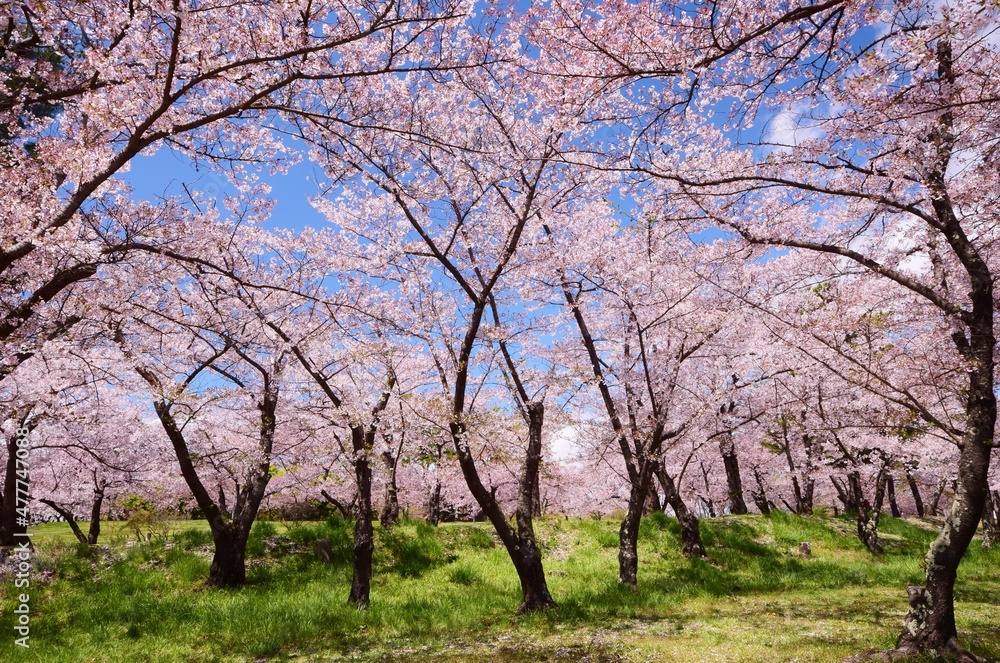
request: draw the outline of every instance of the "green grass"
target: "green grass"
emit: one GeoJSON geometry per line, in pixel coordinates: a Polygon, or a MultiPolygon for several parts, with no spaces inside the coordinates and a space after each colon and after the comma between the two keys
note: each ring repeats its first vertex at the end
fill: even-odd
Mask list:
{"type": "MultiPolygon", "coordinates": [[[[542,614],[515,617],[520,591],[508,558],[485,524],[448,524],[437,528],[409,520],[389,533],[378,529],[371,609],[364,613],[349,608],[351,526],[340,521],[300,524],[260,523],[251,538],[247,586],[238,590],[204,589],[210,559],[199,549],[211,542],[203,522],[176,523],[169,551],[161,540],[125,547],[117,523],[106,525],[115,558],[76,546],[64,523],[33,527],[39,566],[32,589],[31,649],[13,647],[13,586],[8,581],[0,591],[0,661],[123,661],[509,661],[840,661],[857,652],[891,647],[906,611],[905,586],[922,581],[921,559],[934,532],[918,523],[886,518],[882,527],[886,554],[878,559],[865,552],[846,520],[776,514],[702,520],[708,560],[687,560],[680,555],[676,521],[659,515],[644,520],[641,530],[639,590],[630,591],[617,586],[617,521],[546,518],[537,523],[550,589],[560,608],[542,614]],[[311,544],[318,538],[330,539],[336,563],[326,566],[315,560],[311,544]],[[288,542],[266,554],[262,539],[277,533],[288,542]],[[801,541],[810,541],[814,556],[805,560],[796,551],[801,541]]],[[[962,641],[982,656],[1000,657],[1000,625],[995,616],[1000,597],[1000,550],[981,551],[977,540],[963,564],[957,589],[957,612],[962,641]]]]}

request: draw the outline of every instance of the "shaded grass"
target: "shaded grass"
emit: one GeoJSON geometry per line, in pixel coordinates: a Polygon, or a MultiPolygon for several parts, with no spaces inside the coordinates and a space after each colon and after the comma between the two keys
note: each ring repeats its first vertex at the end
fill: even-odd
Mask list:
{"type": "MultiPolygon", "coordinates": [[[[263,523],[254,531],[247,586],[238,590],[202,589],[210,558],[198,549],[206,544],[204,523],[179,525],[169,550],[160,542],[116,548],[120,558],[113,561],[70,543],[46,524],[34,529],[40,559],[56,572],[51,582],[32,587],[31,650],[14,649],[11,636],[0,638],[1,661],[173,661],[340,660],[472,661],[621,660],[838,661],[865,649],[891,647],[906,611],[904,587],[922,581],[921,559],[934,532],[908,522],[885,518],[883,528],[887,554],[875,559],[861,547],[847,520],[786,515],[728,517],[701,521],[709,558],[689,560],[679,554],[679,532],[675,520],[656,514],[641,523],[639,590],[631,591],[617,585],[617,521],[544,518],[537,525],[551,591],[560,607],[539,615],[513,616],[520,599],[516,575],[487,525],[449,524],[437,528],[409,520],[388,532],[378,528],[371,611],[361,613],[346,606],[350,581],[351,525],[340,520],[294,525],[263,523]],[[315,560],[310,547],[319,538],[331,540],[335,564],[324,565],[315,560]],[[290,543],[265,554],[264,540],[280,532],[290,543]],[[796,553],[801,541],[810,541],[814,555],[807,560],[796,553]]],[[[1000,628],[994,616],[1000,597],[1000,551],[982,551],[976,541],[961,569],[957,590],[959,627],[965,643],[982,655],[1000,658],[1000,628]]],[[[8,582],[1,591],[0,632],[11,634],[13,588],[8,582]]]]}

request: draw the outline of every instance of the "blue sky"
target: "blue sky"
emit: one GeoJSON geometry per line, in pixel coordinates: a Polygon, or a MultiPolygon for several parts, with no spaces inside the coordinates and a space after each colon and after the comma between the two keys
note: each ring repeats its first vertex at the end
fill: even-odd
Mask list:
{"type": "MultiPolygon", "coordinates": [[[[124,174],[124,178],[134,189],[134,198],[138,200],[155,200],[166,195],[187,198],[184,185],[195,195],[218,196],[235,193],[233,187],[220,175],[205,167],[196,170],[189,159],[184,155],[164,147],[151,156],[142,156],[132,160],[130,171],[124,174]]],[[[300,230],[307,226],[318,227],[327,223],[326,219],[309,204],[308,197],[317,193],[316,180],[321,175],[314,165],[305,160],[290,168],[288,174],[271,176],[264,172],[260,178],[272,187],[271,195],[277,203],[266,227],[300,230]]]]}

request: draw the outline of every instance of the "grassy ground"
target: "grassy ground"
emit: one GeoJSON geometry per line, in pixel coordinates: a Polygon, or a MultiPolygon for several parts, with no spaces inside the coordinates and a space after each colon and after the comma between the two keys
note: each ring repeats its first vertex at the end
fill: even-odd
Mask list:
{"type": "MultiPolygon", "coordinates": [[[[436,528],[410,521],[390,532],[379,530],[371,611],[357,612],[346,605],[350,576],[350,526],[338,521],[300,525],[260,524],[252,540],[248,587],[233,591],[203,589],[210,559],[204,548],[210,541],[203,523],[177,523],[168,547],[160,540],[125,547],[123,530],[114,523],[107,527],[112,554],[79,550],[64,523],[35,526],[38,564],[32,587],[31,649],[13,646],[13,585],[7,580],[0,591],[0,661],[123,661],[477,661],[840,661],[856,652],[892,646],[905,613],[905,586],[922,580],[921,559],[934,532],[916,523],[884,518],[885,556],[875,559],[861,548],[846,520],[788,515],[729,517],[701,521],[709,559],[688,561],[679,555],[676,522],[659,514],[642,522],[639,589],[633,593],[616,585],[617,522],[547,518],[538,523],[550,588],[560,608],[540,615],[514,617],[520,594],[510,563],[486,525],[452,524],[436,528]],[[315,560],[310,544],[317,538],[331,539],[338,562],[328,567],[315,560]],[[813,557],[805,559],[797,551],[799,542],[810,541],[813,557]],[[265,551],[265,537],[282,536],[279,548],[265,551]]],[[[1000,550],[983,551],[976,541],[960,571],[957,611],[962,641],[981,655],[1000,659],[1000,550]]]]}

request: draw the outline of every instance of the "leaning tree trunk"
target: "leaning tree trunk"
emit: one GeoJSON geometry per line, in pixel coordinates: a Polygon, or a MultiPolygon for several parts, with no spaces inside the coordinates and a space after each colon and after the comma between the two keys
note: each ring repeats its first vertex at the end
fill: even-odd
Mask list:
{"type": "MultiPolygon", "coordinates": [[[[931,202],[947,241],[969,274],[971,310],[963,310],[959,318],[967,327],[967,331],[956,331],[952,336],[959,352],[968,363],[968,382],[964,433],[959,446],[958,469],[953,502],[939,535],[931,545],[925,559],[926,586],[908,588],[910,609],[896,647],[904,653],[936,651],[938,655],[949,656],[961,661],[975,661],[958,643],[954,611],[954,587],[959,564],[978,528],[988,492],[989,471],[997,416],[994,357],[996,340],[994,329],[994,280],[989,267],[963,230],[954,212],[944,183],[951,139],[951,111],[946,111],[939,120],[941,124],[939,158],[930,180],[931,202]]],[[[937,44],[938,69],[943,83],[954,83],[951,44],[945,36],[937,44]]]]}
{"type": "Polygon", "coordinates": [[[912,493],[918,517],[923,518],[925,515],[924,505],[920,491],[919,486],[911,472],[907,471],[906,474],[906,479],[912,493]]]}
{"type": "Polygon", "coordinates": [[[730,504],[730,513],[737,515],[744,515],[748,513],[748,509],[743,494],[742,480],[740,475],[738,458],[731,432],[722,436],[720,444],[720,451],[722,456],[727,477],[728,491],[728,496],[730,504]]]}
{"type": "Polygon", "coordinates": [[[541,447],[542,403],[529,403],[527,410],[529,417],[529,443],[519,487],[519,506],[527,500],[527,511],[519,508],[515,514],[518,530],[512,528],[494,494],[483,485],[470,450],[466,441],[467,431],[461,419],[450,422],[451,437],[457,453],[459,465],[470,491],[480,507],[484,516],[489,519],[512,561],[519,578],[523,600],[517,613],[525,613],[556,606],[547,588],[540,552],[535,542],[531,522],[531,496],[533,492],[533,482],[540,463],[541,447]],[[521,527],[526,520],[527,527],[521,527]]]}
{"type": "Polygon", "coordinates": [[[656,470],[657,477],[665,493],[665,500],[673,508],[681,530],[682,553],[689,557],[700,557],[705,556],[705,550],[700,535],[698,519],[696,515],[689,510],[676,487],[673,480],[666,471],[661,461],[656,470]]]}
{"type": "Polygon", "coordinates": [[[48,506],[58,513],[67,523],[78,540],[82,544],[86,544],[90,543],[80,528],[72,511],[47,498],[38,500],[42,503],[48,506]]]}
{"type": "Polygon", "coordinates": [[[770,515],[771,511],[771,504],[767,497],[763,481],[758,469],[754,467],[754,473],[757,489],[751,491],[751,496],[754,503],[760,513],[766,516],[770,515]]]}
{"type": "Polygon", "coordinates": [[[943,495],[947,485],[947,478],[941,478],[938,483],[933,493],[930,508],[930,515],[935,516],[941,515],[939,509],[940,501],[943,495]]]}
{"type": "Polygon", "coordinates": [[[886,487],[890,508],[890,512],[893,518],[901,518],[901,512],[897,502],[895,488],[895,479],[890,475],[887,481],[886,487]]]}

